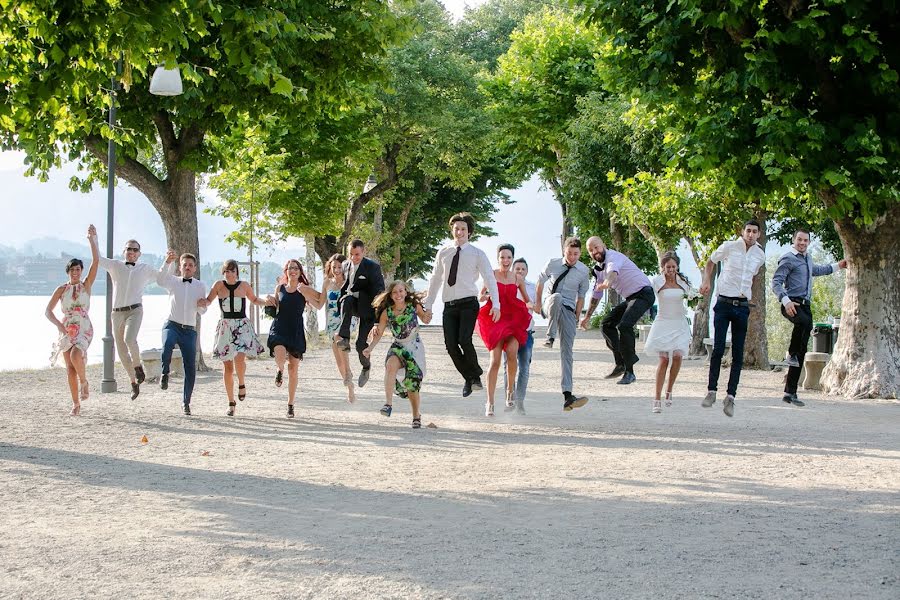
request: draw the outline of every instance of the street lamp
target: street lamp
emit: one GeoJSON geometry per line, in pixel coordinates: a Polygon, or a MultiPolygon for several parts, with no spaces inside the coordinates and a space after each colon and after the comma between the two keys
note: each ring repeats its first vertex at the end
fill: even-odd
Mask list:
{"type": "MultiPolygon", "coordinates": [[[[103,341],[103,376],[100,390],[104,393],[117,392],[117,386],[114,374],[114,354],[111,317],[112,313],[112,279],[107,271],[106,302],[106,326],[103,341]]],[[[114,225],[114,195],[116,150],[112,135],[108,142],[107,223],[107,244],[106,255],[108,259],[113,259],[114,225]]],[[[150,93],[161,96],[174,96],[183,93],[179,69],[165,69],[164,66],[158,66],[151,80],[150,93]]],[[[115,75],[111,78],[110,107],[108,121],[110,132],[114,130],[116,122],[116,96],[118,85],[117,80],[122,70],[122,58],[117,61],[115,75]]]]}

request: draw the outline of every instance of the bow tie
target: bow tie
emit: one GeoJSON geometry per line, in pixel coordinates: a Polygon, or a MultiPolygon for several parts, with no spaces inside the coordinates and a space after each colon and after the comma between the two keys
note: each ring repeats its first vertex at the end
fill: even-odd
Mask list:
{"type": "Polygon", "coordinates": [[[183,278],[183,282],[186,283],[190,283],[192,280],[192,278],[183,278]]]}
{"type": "Polygon", "coordinates": [[[133,262],[129,262],[127,261],[124,263],[128,266],[135,266],[135,263],[133,262]]]}

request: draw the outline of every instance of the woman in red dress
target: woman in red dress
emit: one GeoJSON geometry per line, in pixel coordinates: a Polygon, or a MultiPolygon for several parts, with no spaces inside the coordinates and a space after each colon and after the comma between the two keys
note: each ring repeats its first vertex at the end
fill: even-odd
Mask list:
{"type": "MultiPolygon", "coordinates": [[[[503,354],[507,356],[507,381],[510,382],[507,390],[507,406],[515,406],[515,384],[517,372],[517,353],[520,344],[525,344],[527,340],[527,329],[532,318],[526,305],[529,301],[523,278],[515,275],[512,269],[515,248],[509,244],[501,244],[497,251],[499,266],[494,272],[497,281],[501,312],[499,320],[493,323],[490,312],[493,307],[491,299],[480,308],[477,321],[479,333],[490,353],[490,362],[487,387],[488,399],[485,412],[485,416],[494,416],[494,400],[498,376],[503,354]],[[524,301],[516,295],[520,292],[524,301]]],[[[487,298],[487,291],[482,289],[481,300],[487,298]]]]}

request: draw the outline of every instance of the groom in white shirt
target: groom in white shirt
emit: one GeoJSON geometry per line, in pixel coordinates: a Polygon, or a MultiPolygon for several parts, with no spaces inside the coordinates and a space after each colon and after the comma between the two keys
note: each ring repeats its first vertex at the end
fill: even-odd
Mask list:
{"type": "Polygon", "coordinates": [[[433,273],[430,279],[427,296],[423,304],[425,311],[431,311],[439,290],[443,288],[442,298],[444,305],[442,321],[445,345],[455,367],[465,380],[461,396],[467,397],[475,390],[484,389],[480,378],[484,370],[479,365],[472,338],[479,310],[478,298],[479,294],[478,278],[482,279],[492,301],[491,317],[495,323],[500,319],[500,304],[497,283],[489,259],[485,253],[468,242],[475,228],[475,221],[470,213],[464,212],[452,216],[448,222],[454,242],[440,249],[437,254],[433,273]]]}

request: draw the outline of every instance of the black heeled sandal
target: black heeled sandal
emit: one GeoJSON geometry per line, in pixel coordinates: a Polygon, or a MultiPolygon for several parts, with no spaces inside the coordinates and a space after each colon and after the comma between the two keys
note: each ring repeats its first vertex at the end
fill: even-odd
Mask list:
{"type": "Polygon", "coordinates": [[[238,396],[238,400],[243,401],[246,397],[246,390],[245,385],[239,385],[238,387],[239,391],[238,396]]]}
{"type": "Polygon", "coordinates": [[[287,418],[294,418],[294,405],[289,403],[287,413],[287,418]]]}
{"type": "Polygon", "coordinates": [[[227,416],[231,417],[235,415],[235,411],[236,403],[232,401],[228,404],[229,408],[226,414],[226,416],[227,416]]]}
{"type": "Polygon", "coordinates": [[[283,379],[283,374],[281,370],[278,370],[275,377],[275,383],[276,387],[281,387],[283,379]]]}

